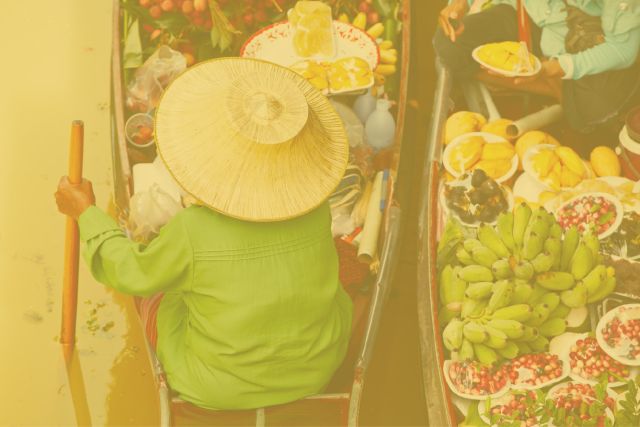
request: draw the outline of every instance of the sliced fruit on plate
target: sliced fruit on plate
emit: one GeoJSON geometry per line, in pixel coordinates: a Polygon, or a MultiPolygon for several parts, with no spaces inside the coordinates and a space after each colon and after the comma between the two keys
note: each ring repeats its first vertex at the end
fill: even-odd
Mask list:
{"type": "Polygon", "coordinates": [[[480,400],[484,399],[489,396],[498,396],[507,392],[509,385],[507,377],[502,370],[491,366],[484,365],[476,361],[449,361],[445,361],[443,368],[446,380],[449,386],[454,393],[458,395],[469,399],[480,400]]]}
{"type": "Polygon", "coordinates": [[[596,335],[598,343],[607,354],[616,360],[627,365],[640,366],[640,304],[626,304],[618,307],[612,310],[600,319],[596,329],[596,335]]]}
{"type": "Polygon", "coordinates": [[[503,368],[510,381],[514,388],[523,389],[536,389],[544,387],[559,381],[566,377],[569,372],[568,368],[558,355],[550,353],[533,353],[520,356],[506,363],[503,368]]]}
{"type": "Polygon", "coordinates": [[[331,13],[331,8],[327,5],[320,1],[310,1],[304,0],[298,2],[294,8],[288,11],[288,18],[292,29],[294,50],[300,57],[333,57],[335,54],[335,44],[333,30],[333,23],[331,13]]]}
{"type": "Polygon", "coordinates": [[[621,203],[614,196],[604,193],[589,193],[591,194],[579,195],[569,200],[559,207],[555,215],[558,222],[565,229],[575,225],[580,232],[584,232],[588,229],[592,228],[601,239],[613,233],[620,226],[624,213],[621,203]]]}
{"type": "Polygon", "coordinates": [[[574,380],[596,384],[604,377],[608,381],[609,385],[620,385],[625,379],[629,378],[630,372],[629,368],[618,362],[607,355],[597,342],[596,338],[583,334],[571,345],[567,358],[570,365],[570,375],[574,380]]]}
{"type": "Polygon", "coordinates": [[[367,62],[361,58],[357,57],[347,57],[334,62],[330,64],[328,72],[329,86],[332,91],[342,91],[355,90],[368,87],[373,84],[373,74],[367,62]]]}
{"type": "Polygon", "coordinates": [[[473,136],[461,142],[451,150],[450,157],[450,163],[452,167],[456,172],[461,173],[470,170],[472,166],[480,160],[482,156],[483,148],[485,142],[484,138],[477,136],[473,136]]]}
{"type": "Polygon", "coordinates": [[[315,61],[303,60],[292,65],[290,68],[307,79],[313,86],[322,91],[328,89],[329,86],[327,76],[327,72],[325,68],[322,64],[315,61]]]}
{"type": "Polygon", "coordinates": [[[528,71],[528,68],[533,69],[536,65],[536,57],[529,53],[528,58],[521,59],[521,43],[512,41],[505,41],[507,42],[491,43],[484,45],[477,50],[477,58],[485,64],[495,68],[509,72],[518,73],[528,71]],[[529,68],[526,63],[527,59],[529,62],[529,68]]]}

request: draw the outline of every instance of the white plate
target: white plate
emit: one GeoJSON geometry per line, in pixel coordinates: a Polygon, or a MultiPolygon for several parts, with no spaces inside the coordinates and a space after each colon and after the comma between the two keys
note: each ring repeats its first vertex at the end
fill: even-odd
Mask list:
{"type": "MultiPolygon", "coordinates": [[[[598,380],[594,380],[585,378],[573,372],[570,367],[570,357],[571,347],[579,340],[583,340],[588,337],[589,333],[584,333],[576,336],[572,339],[568,346],[566,353],[562,357],[566,359],[566,363],[568,364],[569,368],[569,377],[576,382],[589,384],[594,385],[598,384],[598,380]]],[[[616,387],[624,385],[626,382],[616,381],[614,382],[608,383],[608,387],[616,387]]],[[[630,372],[630,378],[634,378],[636,373],[630,372]]],[[[602,347],[598,341],[598,345],[602,348],[602,347]]]]}
{"type": "MultiPolygon", "coordinates": [[[[547,189],[556,192],[557,190],[552,188],[545,179],[540,178],[533,167],[533,164],[531,158],[541,150],[550,148],[554,149],[558,146],[551,144],[539,144],[529,148],[524,154],[524,157],[522,162],[524,171],[530,175],[530,176],[547,189]]],[[[586,160],[582,159],[585,167],[586,173],[585,179],[589,179],[594,177],[590,166],[586,160]]],[[[560,187],[560,190],[571,190],[575,187],[560,187]]]]}
{"type": "MultiPolygon", "coordinates": [[[[535,385],[517,384],[511,383],[511,390],[535,390],[550,386],[559,382],[565,379],[569,375],[570,367],[567,360],[563,359],[562,355],[556,354],[560,362],[562,362],[562,376],[558,377],[541,384],[535,385]]],[[[539,354],[544,354],[542,353],[536,353],[539,354]]],[[[555,354],[554,352],[550,354],[555,354]]]]}
{"type": "MultiPolygon", "coordinates": [[[[483,138],[488,143],[493,143],[510,142],[500,136],[494,134],[483,132],[474,132],[461,135],[453,139],[446,147],[443,154],[443,164],[446,170],[454,177],[458,178],[468,171],[458,172],[452,167],[449,159],[452,149],[471,137],[478,136],[483,138]]],[[[494,180],[498,183],[501,183],[511,178],[517,170],[518,166],[518,157],[516,153],[512,159],[512,167],[505,175],[494,180]]]]}
{"type": "Polygon", "coordinates": [[[506,77],[528,77],[533,76],[539,73],[542,67],[541,61],[534,54],[535,61],[533,69],[531,72],[522,72],[518,73],[509,71],[495,67],[484,62],[478,57],[478,52],[486,45],[483,45],[476,48],[472,51],[472,58],[481,65],[481,66],[506,77]]]}
{"type": "MultiPolygon", "coordinates": [[[[456,186],[463,186],[469,189],[470,184],[463,181],[453,181],[449,182],[446,182],[441,185],[439,193],[439,202],[444,212],[447,217],[453,216],[461,222],[465,226],[474,228],[478,227],[482,224],[481,220],[474,223],[469,223],[463,220],[447,206],[447,202],[445,194],[445,186],[455,187],[456,186]]],[[[511,212],[514,207],[514,197],[512,192],[507,186],[500,186],[506,199],[508,206],[506,212],[511,212]]],[[[497,216],[495,221],[483,223],[492,226],[497,223],[497,216]]]]}
{"type": "MultiPolygon", "coordinates": [[[[291,27],[288,21],[284,21],[265,27],[250,37],[240,50],[240,56],[265,60],[288,67],[301,60],[314,59],[300,57],[295,52],[291,38],[291,27]]],[[[364,31],[350,24],[337,21],[333,21],[334,31],[337,41],[337,54],[332,61],[348,57],[359,57],[365,60],[373,71],[378,66],[380,59],[378,46],[375,40],[364,31]]]]}
{"type": "Polygon", "coordinates": [[[445,379],[451,391],[455,394],[463,398],[473,400],[485,400],[489,397],[496,398],[501,396],[508,392],[510,388],[509,381],[507,380],[504,387],[496,393],[485,395],[473,395],[459,392],[453,383],[449,376],[449,366],[455,361],[449,360],[445,360],[443,366],[443,371],[445,379]]]}
{"type": "Polygon", "coordinates": [[[576,200],[589,196],[596,197],[601,197],[607,200],[615,206],[616,212],[616,218],[613,224],[604,232],[598,235],[599,239],[603,239],[614,233],[618,229],[622,222],[624,215],[624,209],[620,200],[611,194],[599,192],[592,192],[588,193],[584,193],[571,198],[566,201],[559,206],[554,213],[557,220],[560,211],[565,206],[576,200]]]}
{"type": "Polygon", "coordinates": [[[548,189],[537,180],[527,173],[522,173],[516,180],[513,187],[513,191],[514,197],[519,197],[533,203],[538,203],[539,197],[541,193],[548,190],[548,189]]]}
{"type": "Polygon", "coordinates": [[[627,318],[640,318],[640,304],[627,304],[615,308],[606,313],[600,320],[596,328],[596,339],[603,350],[614,359],[623,364],[630,366],[640,366],[640,358],[633,360],[622,356],[617,353],[614,348],[610,347],[602,336],[602,330],[613,318],[619,314],[621,308],[625,307],[625,311],[629,309],[634,311],[631,317],[624,317],[627,318]]]}

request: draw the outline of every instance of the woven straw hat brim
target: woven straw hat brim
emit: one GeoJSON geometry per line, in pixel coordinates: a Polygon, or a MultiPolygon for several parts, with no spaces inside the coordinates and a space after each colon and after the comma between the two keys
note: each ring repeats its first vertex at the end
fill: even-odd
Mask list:
{"type": "MultiPolygon", "coordinates": [[[[349,153],[347,136],[340,118],[328,100],[300,75],[286,68],[260,60],[237,58],[221,58],[200,63],[190,68],[171,83],[164,93],[156,113],[156,141],[158,152],[172,175],[185,191],[212,209],[235,218],[252,221],[279,221],[300,216],[316,208],[326,200],[339,183],[346,169],[349,153]],[[277,109],[278,121],[267,120],[254,129],[247,117],[237,118],[243,104],[236,103],[237,93],[250,90],[270,92],[282,102],[277,109]]],[[[260,114],[270,115],[269,109],[260,114]]]]}

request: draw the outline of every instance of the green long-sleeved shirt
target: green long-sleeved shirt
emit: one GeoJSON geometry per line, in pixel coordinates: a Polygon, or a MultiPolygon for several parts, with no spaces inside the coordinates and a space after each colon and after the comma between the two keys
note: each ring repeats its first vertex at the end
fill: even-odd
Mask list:
{"type": "Polygon", "coordinates": [[[97,280],[124,293],[145,297],[161,291],[165,294],[158,312],[158,336],[157,351],[172,388],[185,400],[209,409],[248,409],[284,403],[317,393],[324,388],[343,359],[350,335],[352,302],[339,284],[337,256],[330,230],[331,219],[328,206],[324,206],[297,219],[273,223],[252,223],[229,218],[204,207],[193,206],[182,211],[161,229],[159,236],[145,247],[129,240],[111,217],[96,207],[90,207],[78,218],[81,240],[86,242],[84,256],[97,280]]]}
{"type": "MultiPolygon", "coordinates": [[[[568,4],[575,6],[593,16],[600,16],[605,37],[605,42],[592,48],[576,54],[567,54],[564,43],[567,32],[565,4],[563,0],[523,0],[527,11],[533,22],[542,29],[541,48],[545,56],[557,58],[565,74],[565,79],[579,79],[587,75],[598,74],[605,71],[628,68],[636,61],[640,47],[640,0],[567,0],[568,4]]],[[[492,4],[507,4],[516,7],[517,0],[492,0],[492,4]]],[[[469,0],[469,4],[473,4],[473,0],[469,0]]]]}

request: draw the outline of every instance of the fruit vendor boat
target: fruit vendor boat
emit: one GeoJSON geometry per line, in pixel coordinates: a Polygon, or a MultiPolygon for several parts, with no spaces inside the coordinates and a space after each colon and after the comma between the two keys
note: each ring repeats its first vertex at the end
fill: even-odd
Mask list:
{"type": "Polygon", "coordinates": [[[639,205],[637,176],[622,177],[617,154],[602,147],[592,151],[590,162],[571,150],[572,141],[558,120],[559,106],[548,106],[548,100],[498,88],[489,89],[479,81],[460,82],[438,61],[431,125],[424,165],[419,224],[418,311],[424,391],[430,426],[548,425],[637,425],[640,396],[637,392],[640,342],[634,328],[640,323],[637,253],[634,240],[639,205]],[[500,112],[509,113],[509,120],[502,119],[500,112]]]}
{"type": "MultiPolygon", "coordinates": [[[[375,86],[382,93],[382,87],[394,105],[391,110],[396,126],[391,146],[378,152],[374,174],[383,176],[382,211],[376,253],[370,254],[378,268],[366,269],[365,279],[356,288],[364,303],[355,309],[353,334],[347,358],[324,393],[279,406],[246,411],[209,411],[194,406],[175,397],[166,380],[160,363],[149,348],[150,362],[154,368],[163,425],[358,425],[361,399],[382,313],[399,253],[398,242],[401,224],[401,209],[395,190],[406,107],[409,63],[410,0],[388,1],[365,2],[369,13],[358,13],[357,1],[335,1],[332,6],[342,12],[335,22],[350,33],[363,34],[367,19],[377,21],[386,16],[384,36],[382,24],[371,26],[365,41],[370,44],[385,39],[379,49],[386,48],[387,62],[375,76],[375,86]]],[[[180,9],[188,18],[187,25],[212,31],[194,48],[191,44],[181,51],[188,64],[217,56],[244,54],[253,39],[282,25],[279,20],[286,19],[284,13],[269,21],[263,14],[268,11],[275,16],[279,7],[290,7],[296,2],[281,0],[260,2],[267,4],[267,9],[257,8],[254,15],[242,14],[239,21],[232,16],[224,16],[227,10],[234,10],[235,3],[226,1],[198,2],[185,1],[167,2],[121,1],[115,0],[113,8],[112,87],[111,116],[112,120],[113,200],[115,215],[125,227],[135,186],[134,165],[152,162],[155,156],[154,147],[146,143],[152,134],[139,132],[131,139],[126,125],[131,117],[143,109],[127,99],[134,68],[131,61],[139,68],[150,53],[137,37],[131,37],[131,31],[141,32],[143,44],[168,37],[174,26],[185,21],[185,16],[177,16],[180,9]],[[239,30],[215,32],[216,24],[222,29],[244,28],[249,42],[233,44],[227,37],[244,37],[239,30]],[[193,7],[202,7],[213,7],[211,18],[193,12],[193,7]]],[[[339,247],[341,263],[354,263],[351,246],[342,252],[339,247]]],[[[342,105],[351,105],[356,97],[340,89],[342,105]]],[[[144,117],[139,127],[146,126],[144,117]]]]}

